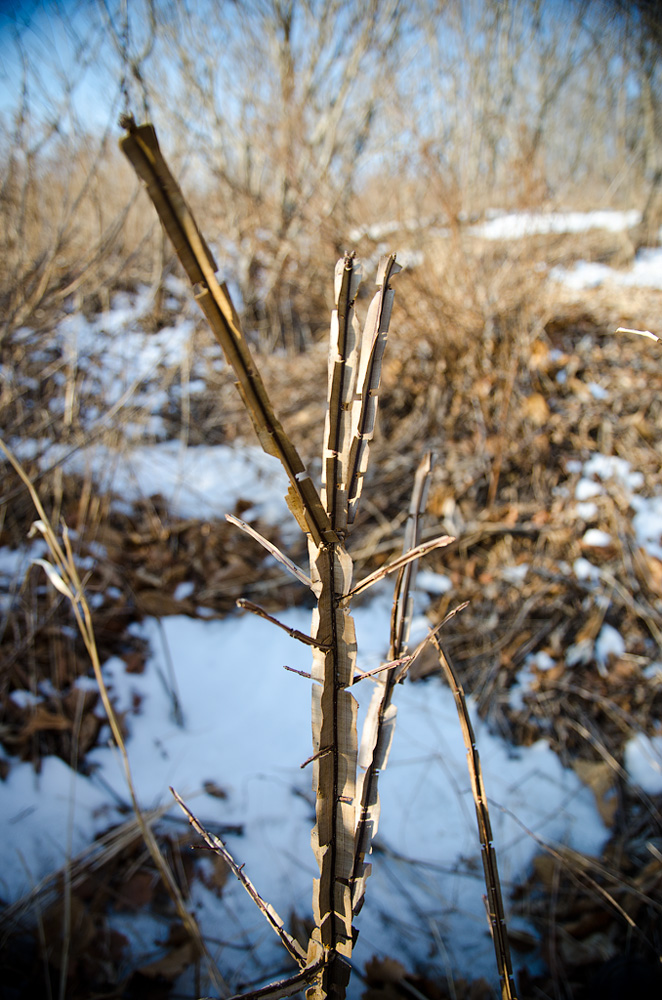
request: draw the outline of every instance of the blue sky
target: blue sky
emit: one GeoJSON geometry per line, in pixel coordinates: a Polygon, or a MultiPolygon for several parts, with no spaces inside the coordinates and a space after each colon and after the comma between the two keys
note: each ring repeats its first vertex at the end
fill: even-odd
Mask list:
{"type": "Polygon", "coordinates": [[[58,99],[68,87],[72,87],[76,112],[92,127],[105,125],[113,107],[118,85],[118,76],[110,71],[108,61],[112,56],[111,48],[104,40],[98,5],[91,0],[48,1],[15,3],[0,0],[0,112],[11,113],[17,105],[24,79],[22,60],[25,55],[29,67],[28,84],[31,107],[39,122],[50,118],[58,99]]]}

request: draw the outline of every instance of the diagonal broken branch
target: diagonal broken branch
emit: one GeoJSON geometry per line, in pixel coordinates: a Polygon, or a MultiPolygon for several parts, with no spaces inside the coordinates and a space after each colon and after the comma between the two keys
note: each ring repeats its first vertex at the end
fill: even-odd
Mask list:
{"type": "Polygon", "coordinates": [[[237,385],[264,451],[279,458],[290,480],[288,504],[305,531],[309,531],[317,543],[333,541],[335,537],[327,513],[298,453],[277,418],[238,321],[238,317],[226,288],[216,278],[216,265],[177,183],[162,156],[154,128],[151,124],[136,125],[131,117],[123,121],[128,133],[120,140],[120,147],[146,186],[155,207],[192,284],[201,287],[196,298],[237,378],[237,385]]]}

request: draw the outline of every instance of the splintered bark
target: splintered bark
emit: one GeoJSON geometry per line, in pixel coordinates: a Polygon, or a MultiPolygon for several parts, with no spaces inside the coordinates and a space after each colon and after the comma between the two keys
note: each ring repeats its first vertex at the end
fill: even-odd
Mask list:
{"type": "MultiPolygon", "coordinates": [[[[359,758],[360,774],[358,781],[358,816],[355,843],[355,857],[351,880],[353,913],[358,914],[364,902],[366,882],[372,867],[366,860],[371,852],[371,846],[378,829],[380,810],[377,779],[386,766],[395,730],[397,709],[392,700],[395,684],[403,676],[400,664],[394,666],[377,679],[363,729],[359,758]]],[[[407,643],[413,607],[412,594],[418,561],[410,561],[401,566],[396,579],[391,624],[389,661],[397,661],[402,655],[407,643]]],[[[420,538],[420,518],[425,505],[434,456],[429,453],[424,457],[417,470],[404,541],[404,555],[417,548],[420,538]]]]}
{"type": "MultiPolygon", "coordinates": [[[[391,280],[400,269],[393,254],[380,260],[375,291],[362,332],[353,307],[363,272],[353,254],[346,254],[336,267],[328,365],[327,411],[322,458],[322,486],[319,494],[298,453],[277,418],[252,357],[227,290],[216,278],[216,263],[162,155],[152,125],[137,126],[130,116],[124,122],[128,132],[119,144],[145,185],[165,228],[196,291],[196,298],[234,371],[238,388],[264,451],[280,459],[289,479],[287,502],[296,521],[307,536],[310,568],[308,575],[254,529],[231,515],[229,519],[266,549],[316,597],[310,636],[287,626],[250,601],[238,602],[242,607],[269,620],[312,649],[312,756],[316,817],[311,839],[320,872],[313,889],[314,928],[306,952],[289,936],[275,910],[264,901],[221,842],[206,832],[177,796],[192,823],[212,849],[223,855],[297,963],[299,969],[290,977],[246,995],[253,998],[285,996],[306,987],[309,1000],[343,1000],[349,980],[354,931],[352,921],[362,904],[370,866],[367,862],[379,819],[378,776],[386,765],[397,714],[391,698],[396,683],[404,677],[414,656],[405,655],[417,559],[452,540],[445,535],[419,546],[419,519],[423,508],[432,461],[428,455],[417,473],[403,555],[352,586],[352,560],[345,547],[345,538],[357,512],[375,428],[382,363],[394,296],[391,280]],[[356,673],[356,635],[350,608],[352,598],[391,572],[397,572],[388,663],[379,671],[356,673]],[[357,703],[350,689],[356,678],[368,678],[376,686],[363,731],[360,756],[357,750],[357,703]]],[[[498,915],[496,930],[504,941],[502,911],[495,905],[490,912],[498,915]]]]}
{"type": "Polygon", "coordinates": [[[344,996],[351,969],[345,960],[350,960],[352,948],[352,915],[350,884],[353,861],[355,818],[355,786],[357,743],[356,729],[357,703],[348,689],[352,682],[356,659],[356,640],[353,620],[348,609],[339,606],[339,599],[351,583],[351,559],[340,544],[311,551],[311,569],[318,605],[313,614],[312,634],[320,644],[329,645],[327,652],[316,648],[313,653],[312,729],[313,733],[313,785],[316,792],[316,821],[311,840],[321,873],[314,883],[313,898],[314,927],[308,953],[309,964],[326,952],[328,959],[320,979],[309,992],[309,997],[344,996]]]}
{"type": "MultiPolygon", "coordinates": [[[[310,540],[311,575],[318,605],[313,615],[312,634],[318,642],[313,657],[313,681],[312,720],[314,759],[313,783],[316,793],[316,823],[311,839],[321,875],[315,881],[313,902],[315,923],[308,954],[309,965],[325,950],[330,956],[322,975],[308,993],[310,1000],[344,995],[349,978],[353,936],[352,878],[355,864],[357,816],[356,783],[357,758],[356,701],[349,690],[354,678],[356,662],[356,634],[347,599],[352,583],[352,561],[341,541],[325,546],[317,546],[310,540]]],[[[336,308],[332,314],[328,368],[328,401],[323,457],[322,499],[335,533],[342,540],[354,515],[367,462],[367,452],[374,430],[381,365],[393,297],[388,280],[399,268],[393,256],[385,259],[378,275],[378,290],[371,303],[362,336],[354,312],[354,302],[362,276],[353,255],[348,255],[336,266],[335,287],[336,308]]]]}

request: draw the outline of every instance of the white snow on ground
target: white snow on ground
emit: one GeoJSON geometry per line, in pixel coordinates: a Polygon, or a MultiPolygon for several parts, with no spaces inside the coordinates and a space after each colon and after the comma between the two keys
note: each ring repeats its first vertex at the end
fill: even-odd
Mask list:
{"type": "MultiPolygon", "coordinates": [[[[56,342],[62,349],[64,357],[69,364],[84,372],[90,382],[96,379],[102,384],[104,400],[109,407],[117,402],[130,385],[159,375],[159,368],[178,365],[187,357],[195,322],[189,318],[180,318],[176,326],[163,328],[157,332],[145,333],[140,326],[140,320],[150,307],[152,299],[150,290],[143,287],[133,297],[124,292],[114,296],[112,309],[89,321],[82,313],[73,313],[59,324],[56,331],[56,342]]],[[[165,398],[162,391],[156,391],[150,398],[154,413],[158,411],[165,398]]]]}
{"type": "Polygon", "coordinates": [[[662,248],[645,248],[638,252],[631,268],[624,270],[617,270],[602,263],[579,261],[571,269],[553,268],[550,272],[550,278],[576,290],[599,287],[604,284],[614,284],[632,287],[649,287],[662,289],[662,248]]]}
{"type": "MultiPolygon", "coordinates": [[[[134,446],[128,444],[118,452],[97,444],[80,449],[62,462],[65,472],[91,475],[101,490],[111,490],[128,505],[141,498],[159,494],[166,500],[172,513],[180,517],[219,518],[233,511],[238,500],[251,501],[254,506],[242,516],[249,521],[258,516],[272,523],[291,521],[284,497],[287,491],[287,478],[278,460],[265,454],[258,445],[243,445],[236,447],[227,445],[187,447],[176,441],[171,440],[150,445],[134,446]]],[[[40,463],[44,468],[67,455],[67,448],[53,445],[43,451],[40,463]]]]}
{"type": "MultiPolygon", "coordinates": [[[[640,222],[641,214],[638,210],[625,211],[609,210],[557,212],[526,212],[508,213],[498,210],[486,211],[487,221],[469,226],[468,231],[478,237],[495,240],[514,239],[539,234],[585,232],[594,229],[602,229],[615,232],[622,231],[640,222]]],[[[348,235],[354,243],[366,236],[373,241],[380,241],[402,232],[414,233],[422,231],[440,236],[446,235],[448,230],[429,219],[409,219],[402,222],[393,220],[355,228],[348,235]]]]}
{"type": "Polygon", "coordinates": [[[662,735],[651,738],[640,732],[628,743],[625,753],[625,762],[627,771],[632,782],[648,794],[655,795],[662,795],[662,735]]]}
{"type": "Polygon", "coordinates": [[[488,239],[512,239],[539,234],[584,232],[593,229],[601,229],[617,232],[635,225],[640,219],[640,213],[635,210],[625,212],[621,211],[604,210],[588,212],[513,213],[495,216],[487,222],[471,227],[471,231],[476,235],[488,239]]]}
{"type": "MultiPolygon", "coordinates": [[[[469,232],[484,239],[495,240],[517,239],[527,236],[556,233],[576,233],[599,229],[615,232],[623,231],[637,224],[642,216],[639,211],[598,210],[590,212],[547,212],[494,213],[487,221],[468,227],[469,232]]],[[[549,272],[550,278],[576,290],[594,288],[606,283],[635,287],[662,288],[662,248],[644,248],[638,252],[631,268],[618,270],[597,262],[578,261],[572,268],[554,267],[549,272]]],[[[349,237],[357,242],[365,235],[374,240],[392,239],[401,232],[431,231],[431,227],[424,222],[418,223],[410,220],[401,225],[395,221],[363,227],[352,232],[349,237]]],[[[448,232],[442,228],[433,226],[432,230],[441,238],[448,232]]],[[[415,266],[421,262],[416,256],[406,262],[408,266],[415,266]]]]}
{"type": "MultiPolygon", "coordinates": [[[[622,458],[595,453],[583,464],[568,463],[568,472],[580,472],[574,491],[576,517],[589,522],[598,516],[598,506],[588,499],[603,496],[616,487],[633,512],[632,524],[638,544],[656,558],[662,559],[662,496],[646,497],[637,492],[645,485],[643,475],[622,458]]],[[[610,623],[604,623],[596,639],[585,638],[565,649],[564,660],[568,668],[594,660],[601,675],[607,677],[611,658],[617,658],[627,652],[624,637],[610,623]]],[[[639,734],[631,740],[626,749],[625,766],[632,781],[650,793],[659,786],[662,791],[659,760],[662,743],[639,734]]],[[[537,653],[528,656],[510,693],[510,705],[516,710],[523,708],[525,695],[534,688],[536,676],[532,669],[547,670],[551,664],[544,661],[545,653],[537,653]]],[[[611,582],[604,579],[601,568],[585,555],[573,561],[572,570],[578,580],[599,590],[600,598],[608,608],[611,582]]],[[[581,538],[585,547],[598,549],[613,543],[612,536],[596,526],[586,530],[581,538]]]]}

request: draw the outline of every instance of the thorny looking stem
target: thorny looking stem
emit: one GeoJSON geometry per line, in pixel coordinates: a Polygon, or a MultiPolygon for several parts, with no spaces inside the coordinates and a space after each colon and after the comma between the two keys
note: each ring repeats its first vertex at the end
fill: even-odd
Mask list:
{"type": "Polygon", "coordinates": [[[283,922],[274,909],[263,900],[248,877],[243,871],[243,866],[237,865],[234,859],[220,838],[208,832],[186,805],[178,793],[171,786],[170,791],[192,826],[204,840],[210,849],[221,856],[236,877],[265,916],[292,957],[302,968],[306,963],[306,954],[297,941],[285,931],[283,922]]]}

